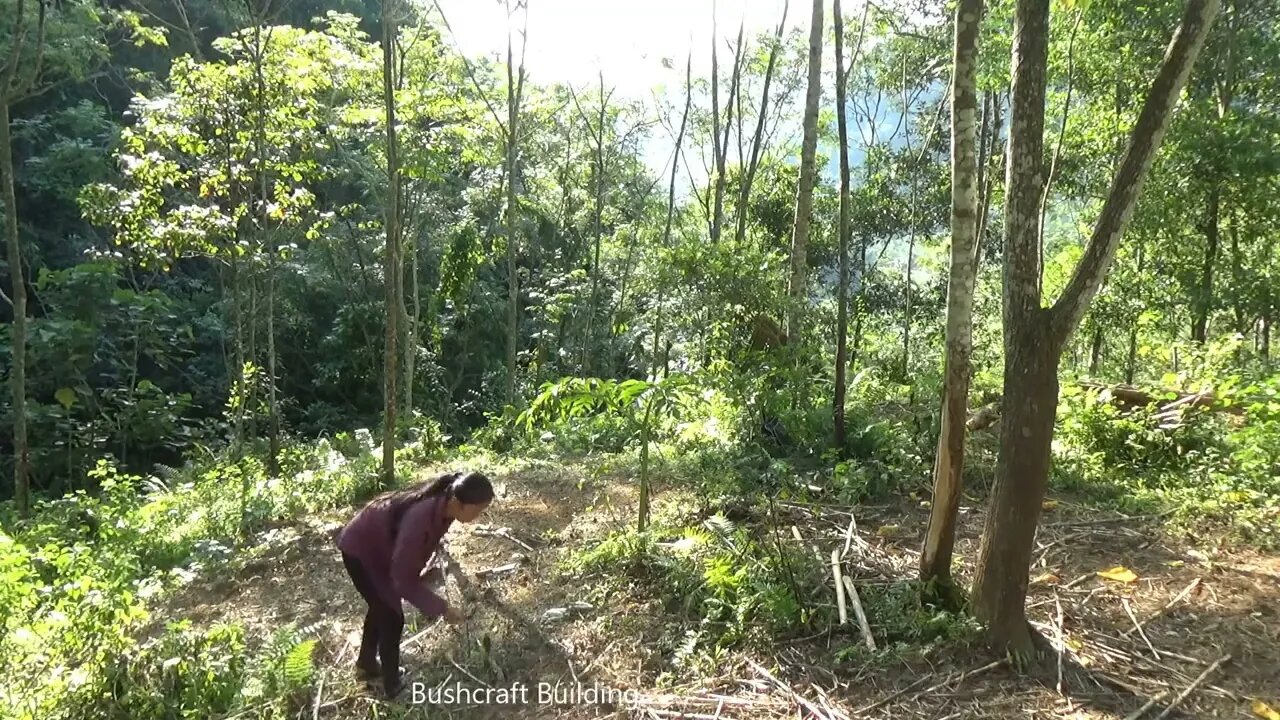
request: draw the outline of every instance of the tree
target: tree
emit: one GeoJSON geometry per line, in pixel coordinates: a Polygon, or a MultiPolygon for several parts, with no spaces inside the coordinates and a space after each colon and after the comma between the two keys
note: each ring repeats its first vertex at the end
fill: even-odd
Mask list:
{"type": "Polygon", "coordinates": [[[977,53],[983,6],[982,0],[961,0],[955,9],[951,123],[952,145],[951,170],[952,177],[951,240],[941,427],[934,466],[933,502],[920,563],[921,581],[939,580],[949,584],[964,459],[967,405],[972,347],[972,320],[976,265],[978,212],[977,105],[977,53]]]}
{"type": "MultiPolygon", "coordinates": [[[[525,8],[525,27],[522,33],[522,56],[518,70],[514,67],[510,32],[508,36],[507,61],[507,79],[508,113],[505,129],[506,149],[506,204],[505,211],[508,294],[507,317],[507,348],[506,379],[504,398],[507,405],[514,405],[515,398],[516,361],[519,338],[518,329],[519,278],[516,261],[518,212],[516,187],[518,164],[519,116],[525,79],[524,54],[527,44],[527,0],[520,0],[517,5],[525,8]]],[[[508,2],[508,16],[512,12],[508,2]]]]}
{"type": "Polygon", "coordinates": [[[723,225],[724,207],[724,197],[726,186],[726,167],[728,152],[729,137],[732,125],[736,99],[738,98],[745,45],[743,41],[744,23],[740,24],[735,47],[735,54],[723,124],[723,133],[720,132],[721,122],[719,106],[718,77],[719,73],[717,47],[716,27],[713,4],[712,73],[711,83],[712,89],[712,133],[714,172],[714,188],[713,211],[710,229],[710,239],[713,244],[719,241],[723,225]]]}
{"type": "MultiPolygon", "coordinates": [[[[835,359],[835,384],[833,405],[834,419],[834,441],[837,449],[843,451],[846,441],[845,411],[848,340],[849,269],[850,219],[850,170],[849,165],[846,96],[848,75],[844,61],[844,21],[839,0],[834,0],[833,15],[835,41],[837,125],[838,129],[840,176],[838,231],[839,274],[837,291],[838,297],[836,354],[835,359]]],[[[861,48],[869,5],[865,3],[853,62],[861,48]]]]}
{"type": "Polygon", "coordinates": [[[787,336],[794,343],[801,335],[800,317],[807,286],[807,253],[813,209],[813,193],[816,176],[816,157],[818,106],[821,92],[821,71],[823,11],[821,0],[814,0],[813,4],[809,43],[807,91],[804,114],[800,172],[795,209],[790,259],[790,273],[788,285],[789,304],[787,315],[787,336]]]}
{"type": "Polygon", "coordinates": [[[1011,114],[1006,186],[1004,280],[1004,406],[995,484],[983,534],[973,591],[975,615],[987,625],[990,642],[997,648],[1025,656],[1034,652],[1033,635],[1025,617],[1025,599],[1035,532],[1047,484],[1058,389],[1057,373],[1062,351],[1094,297],[1113,259],[1182,88],[1218,9],[1219,0],[1190,0],[1132,129],[1127,149],[1075,273],[1057,301],[1049,308],[1042,307],[1039,287],[1038,204],[1042,187],[1043,141],[1050,4],[1048,0],[1018,0],[1015,10],[1011,114]]]}
{"type": "Polygon", "coordinates": [[[758,166],[764,135],[771,87],[779,54],[782,48],[782,39],[789,7],[789,0],[784,0],[782,16],[775,32],[768,56],[754,132],[752,136],[751,149],[742,178],[736,218],[735,247],[740,247],[746,236],[748,213],[748,203],[758,166]]]}
{"type": "Polygon", "coordinates": [[[10,383],[12,403],[14,446],[14,477],[15,499],[19,513],[25,518],[30,509],[30,491],[29,480],[30,464],[27,424],[25,364],[26,356],[26,327],[27,299],[15,193],[14,168],[10,130],[12,105],[31,90],[41,72],[46,34],[47,10],[44,0],[38,0],[38,20],[34,38],[28,47],[27,36],[29,19],[24,0],[18,0],[15,27],[10,38],[10,48],[0,79],[0,190],[3,194],[7,256],[11,285],[10,293],[5,299],[12,307],[14,319],[11,330],[12,360],[10,383]],[[18,72],[30,66],[30,70],[23,76],[18,72]]]}
{"type": "Polygon", "coordinates": [[[69,80],[82,80],[90,76],[108,57],[107,33],[121,26],[126,31],[119,35],[142,42],[162,42],[162,36],[140,25],[136,13],[120,11],[104,11],[79,0],[55,4],[45,0],[37,0],[32,4],[18,0],[0,31],[7,31],[7,37],[0,35],[8,49],[0,69],[0,191],[4,212],[4,230],[10,289],[8,295],[0,289],[0,295],[13,310],[13,321],[10,331],[12,358],[10,382],[14,453],[14,494],[19,513],[25,517],[30,508],[30,452],[28,424],[26,364],[27,356],[27,295],[25,267],[16,194],[12,129],[14,108],[18,103],[35,97],[69,80]]]}
{"type": "Polygon", "coordinates": [[[395,451],[397,431],[397,407],[400,399],[397,390],[399,322],[402,310],[400,296],[402,278],[400,256],[401,239],[400,186],[400,170],[397,157],[396,114],[396,75],[397,9],[395,0],[382,0],[382,78],[388,185],[384,224],[385,228],[384,275],[385,300],[384,409],[382,480],[386,488],[395,484],[395,451]]]}

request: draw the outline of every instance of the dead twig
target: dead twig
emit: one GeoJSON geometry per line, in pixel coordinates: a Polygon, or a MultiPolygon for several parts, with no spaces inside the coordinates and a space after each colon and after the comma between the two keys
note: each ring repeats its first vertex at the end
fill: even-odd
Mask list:
{"type": "Polygon", "coordinates": [[[1122,633],[1122,637],[1126,637],[1136,631],[1141,633],[1143,627],[1161,617],[1169,610],[1188,596],[1198,587],[1201,582],[1201,578],[1196,578],[1163,607],[1150,617],[1140,623],[1135,622],[1135,628],[1122,633]]]}
{"type": "Polygon", "coordinates": [[[518,545],[531,552],[535,551],[533,547],[514,536],[511,530],[507,527],[493,528],[483,526],[475,529],[474,534],[482,536],[499,537],[505,539],[518,545]]]}
{"type": "MultiPolygon", "coordinates": [[[[830,717],[823,713],[819,707],[802,696],[763,667],[749,658],[745,661],[758,673],[771,682],[780,689],[786,692],[800,705],[821,720],[825,720],[830,717]]],[[[831,716],[841,720],[849,720],[847,716],[836,710],[837,715],[831,716]]]]}
{"type": "Polygon", "coordinates": [[[1143,630],[1132,610],[1131,604],[1126,596],[1121,598],[1123,608],[1130,619],[1133,623],[1135,629],[1146,644],[1152,655],[1155,660],[1160,660],[1160,655],[1151,642],[1143,630]]]}
{"type": "Polygon", "coordinates": [[[1124,720],[1137,720],[1150,709],[1164,699],[1168,695],[1168,691],[1164,691],[1148,700],[1137,710],[1125,716],[1124,720]]]}
{"type": "Polygon", "coordinates": [[[1156,716],[1155,720],[1160,720],[1166,717],[1192,694],[1199,686],[1205,682],[1210,675],[1216,671],[1224,664],[1230,661],[1231,657],[1229,654],[1221,657],[1206,669],[1180,694],[1160,714],[1156,716]]]}
{"type": "Polygon", "coordinates": [[[957,686],[967,679],[1005,664],[1007,660],[1002,658],[982,667],[962,672],[958,674],[954,674],[947,679],[916,694],[912,700],[914,702],[923,696],[937,691],[945,687],[953,685],[957,686]]]}
{"type": "Polygon", "coordinates": [[[498,575],[513,572],[520,567],[520,563],[516,562],[490,568],[482,569],[475,572],[476,577],[485,577],[491,575],[498,575]]]}
{"type": "Polygon", "coordinates": [[[316,720],[319,716],[320,709],[322,700],[325,681],[327,675],[327,671],[321,673],[317,686],[317,689],[312,714],[313,720],[316,720]]]}
{"type": "Polygon", "coordinates": [[[848,620],[844,592],[842,585],[842,577],[839,556],[837,551],[833,549],[831,552],[831,570],[834,581],[838,610],[839,623],[842,625],[847,624],[848,620]]]}
{"type": "Polygon", "coordinates": [[[480,679],[471,673],[456,662],[454,660],[451,654],[447,654],[446,658],[448,662],[461,672],[474,681],[487,688],[492,687],[491,685],[480,679]]]}
{"type": "Polygon", "coordinates": [[[855,716],[862,716],[872,711],[884,706],[911,691],[928,680],[928,676],[922,676],[898,691],[872,704],[855,711],[855,716]]]}
{"type": "Polygon", "coordinates": [[[1064,616],[1062,606],[1057,592],[1055,589],[1054,598],[1057,614],[1057,618],[1056,629],[1058,650],[1057,655],[1057,678],[1056,689],[1059,695],[1063,695],[1063,663],[1065,651],[1065,645],[1063,628],[1064,620],[1064,616]]]}
{"type": "Polygon", "coordinates": [[[860,597],[852,581],[847,575],[843,577],[844,586],[847,591],[866,646],[871,651],[876,651],[876,645],[870,629],[868,620],[860,600],[860,597]]]}

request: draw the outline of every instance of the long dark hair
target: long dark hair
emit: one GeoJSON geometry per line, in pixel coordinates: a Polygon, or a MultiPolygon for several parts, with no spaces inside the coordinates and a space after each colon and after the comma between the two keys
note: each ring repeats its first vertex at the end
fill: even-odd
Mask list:
{"type": "Polygon", "coordinates": [[[440,496],[457,498],[463,504],[484,504],[493,500],[494,494],[491,482],[487,476],[478,472],[453,472],[443,474],[418,486],[387,492],[378,497],[371,503],[391,510],[393,534],[397,533],[404,514],[418,503],[429,498],[440,496]]]}

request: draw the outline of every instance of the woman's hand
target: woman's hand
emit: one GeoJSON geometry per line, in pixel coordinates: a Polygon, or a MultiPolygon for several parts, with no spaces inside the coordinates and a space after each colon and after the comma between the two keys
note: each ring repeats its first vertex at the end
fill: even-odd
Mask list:
{"type": "Polygon", "coordinates": [[[450,606],[447,607],[443,616],[446,621],[453,624],[459,624],[465,621],[465,617],[457,608],[450,606]]]}

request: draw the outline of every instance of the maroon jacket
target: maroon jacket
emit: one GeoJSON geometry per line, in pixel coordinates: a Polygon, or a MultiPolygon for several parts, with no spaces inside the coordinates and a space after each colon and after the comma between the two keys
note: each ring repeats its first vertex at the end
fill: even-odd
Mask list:
{"type": "Polygon", "coordinates": [[[443,515],[447,499],[443,495],[428,498],[406,509],[402,517],[398,533],[393,538],[391,509],[383,505],[370,505],[361,510],[340,532],[337,543],[341,551],[359,560],[368,573],[379,594],[390,607],[399,610],[403,598],[428,617],[438,617],[446,611],[447,603],[428,588],[419,576],[453,521],[443,515]]]}

